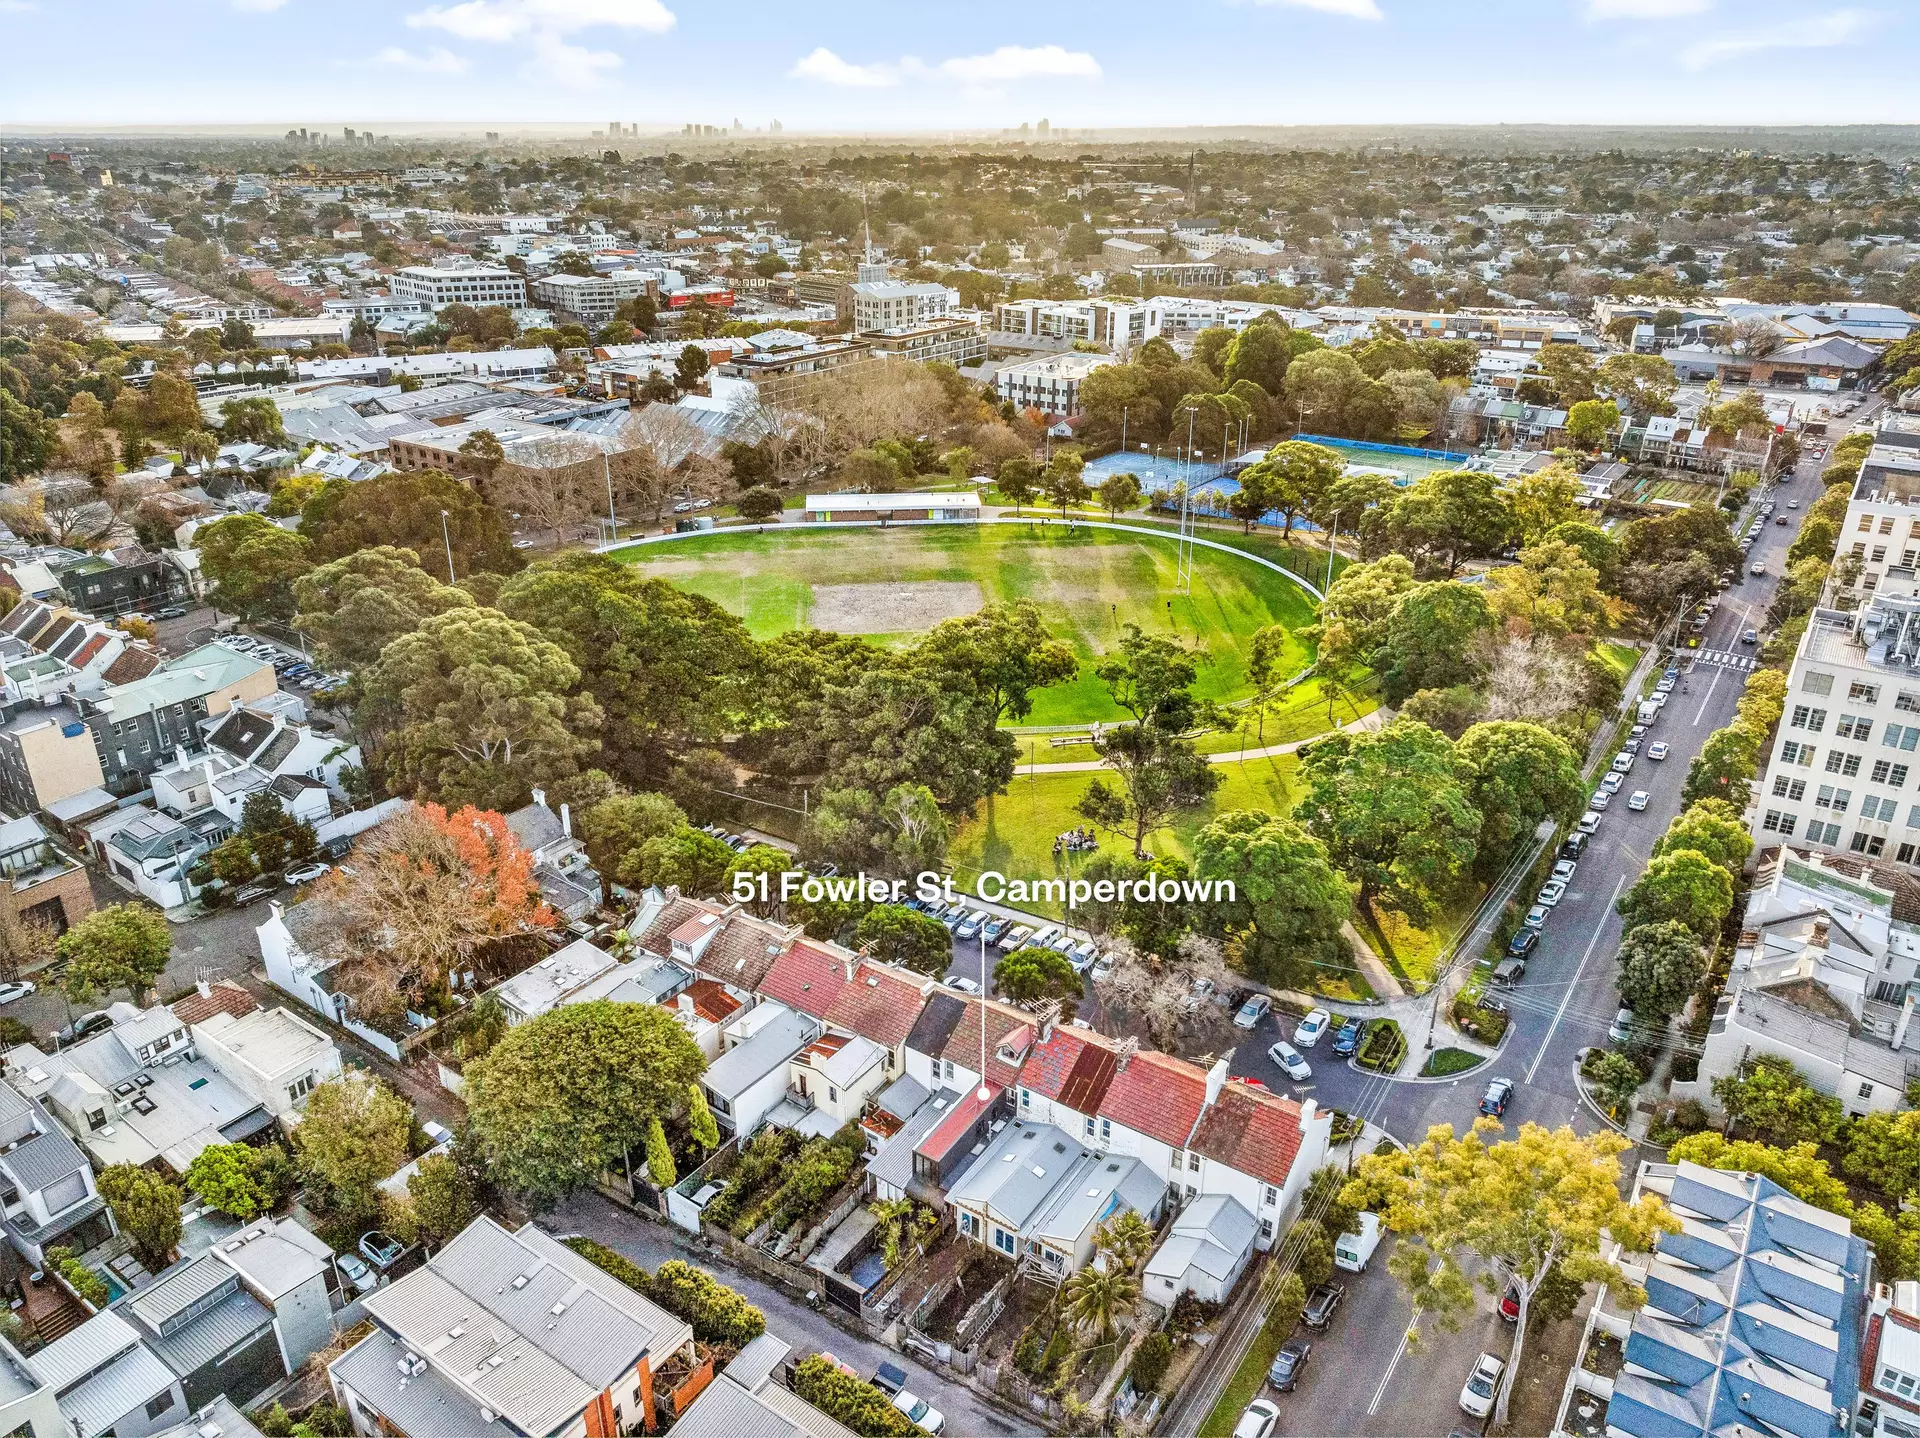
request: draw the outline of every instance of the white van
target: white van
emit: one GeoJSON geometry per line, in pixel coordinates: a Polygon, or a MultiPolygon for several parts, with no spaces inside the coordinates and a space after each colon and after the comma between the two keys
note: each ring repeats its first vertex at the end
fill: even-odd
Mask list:
{"type": "Polygon", "coordinates": [[[1354,1273],[1363,1273],[1380,1240],[1380,1219],[1376,1213],[1362,1211],[1358,1216],[1358,1232],[1339,1235],[1334,1247],[1334,1263],[1337,1268],[1354,1273]]]}

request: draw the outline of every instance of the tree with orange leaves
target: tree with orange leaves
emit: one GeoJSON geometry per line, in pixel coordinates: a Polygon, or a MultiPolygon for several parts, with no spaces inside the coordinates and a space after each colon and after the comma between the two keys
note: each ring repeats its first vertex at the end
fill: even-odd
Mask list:
{"type": "Polygon", "coordinates": [[[357,848],[351,865],[333,871],[308,901],[323,910],[308,932],[321,934],[321,954],[337,961],[331,976],[336,989],[349,995],[362,1017],[392,1016],[408,1008],[424,1013],[446,1002],[455,974],[471,970],[487,946],[557,926],[558,916],[545,904],[533,876],[534,856],[518,844],[501,813],[466,807],[450,813],[437,803],[414,804],[370,832],[357,848]]]}

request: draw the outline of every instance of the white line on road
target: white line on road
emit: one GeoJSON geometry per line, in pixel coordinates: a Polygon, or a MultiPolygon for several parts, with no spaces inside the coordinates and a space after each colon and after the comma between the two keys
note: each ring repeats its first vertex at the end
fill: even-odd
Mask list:
{"type": "Polygon", "coordinates": [[[1597,944],[1606,922],[1606,914],[1612,910],[1626,881],[1624,872],[1617,880],[1616,885],[1580,963],[1564,995],[1538,1051],[1523,1080],[1524,1084],[1531,1085],[1538,1068],[1548,1049],[1574,993],[1578,987],[1581,976],[1597,944]]]}
{"type": "Polygon", "coordinates": [[[1398,1362],[1404,1356],[1418,1321],[1419,1310],[1415,1308],[1394,1356],[1376,1389],[1367,1412],[1370,1417],[1377,1414],[1398,1362]]]}
{"type": "Polygon", "coordinates": [[[1697,727],[1706,709],[1710,703],[1720,677],[1725,671],[1717,667],[1708,690],[1694,719],[1691,724],[1697,727]]]}

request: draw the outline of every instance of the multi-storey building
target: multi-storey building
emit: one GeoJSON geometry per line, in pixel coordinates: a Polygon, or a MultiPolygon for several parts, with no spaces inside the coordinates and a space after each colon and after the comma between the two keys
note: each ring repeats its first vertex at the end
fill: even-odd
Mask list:
{"type": "Polygon", "coordinates": [[[533,282],[532,295],[535,304],[558,311],[596,328],[611,321],[617,309],[626,302],[644,296],[656,296],[659,291],[659,272],[647,270],[619,270],[607,274],[581,275],[558,273],[541,277],[533,282]]]}
{"type": "Polygon", "coordinates": [[[1098,298],[1082,300],[1026,299],[1002,302],[994,307],[993,326],[1000,335],[1089,342],[1125,352],[1158,333],[1148,305],[1125,299],[1098,298]]]}
{"type": "Polygon", "coordinates": [[[1079,387],[1093,371],[1115,361],[1111,355],[1086,353],[1067,353],[1006,366],[997,371],[996,385],[999,395],[1021,409],[1033,409],[1053,417],[1068,417],[1079,413],[1079,387]]]}
{"type": "Polygon", "coordinates": [[[480,265],[455,266],[408,266],[395,271],[390,280],[391,295],[398,300],[418,300],[435,312],[451,304],[460,303],[476,307],[499,306],[522,308],[527,305],[527,289],[524,277],[506,268],[480,265]]]}
{"type": "Polygon", "coordinates": [[[851,285],[853,326],[858,331],[883,330],[916,325],[942,318],[958,307],[958,293],[941,284],[886,280],[851,285]]]}
{"type": "Polygon", "coordinates": [[[1849,607],[1853,598],[1876,591],[1892,569],[1913,572],[1920,561],[1920,417],[1889,413],[1883,419],[1851,493],[1836,552],[1835,579],[1843,607],[1849,607]]]}

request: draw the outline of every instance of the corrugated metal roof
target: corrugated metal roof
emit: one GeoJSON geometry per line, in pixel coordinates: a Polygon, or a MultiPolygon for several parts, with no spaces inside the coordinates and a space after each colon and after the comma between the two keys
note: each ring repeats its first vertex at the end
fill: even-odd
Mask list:
{"type": "Polygon", "coordinates": [[[23,1192],[45,1191],[63,1179],[90,1166],[75,1143],[63,1132],[49,1123],[48,1131],[26,1141],[0,1157],[0,1168],[5,1170],[23,1192]]]}
{"type": "Polygon", "coordinates": [[[272,1327],[272,1312],[244,1291],[237,1291],[221,1303],[165,1336],[148,1336],[147,1345],[183,1378],[205,1367],[224,1354],[272,1327]]]}
{"type": "Polygon", "coordinates": [[[84,1434],[99,1434],[128,1414],[140,1409],[141,1422],[145,1422],[144,1407],[154,1397],[175,1387],[177,1380],[165,1363],[145,1348],[137,1345],[116,1362],[60,1398],[60,1412],[84,1434]]]}
{"type": "Polygon", "coordinates": [[[175,1266],[124,1304],[132,1315],[156,1332],[168,1321],[224,1284],[238,1282],[233,1271],[206,1254],[175,1266]]]}
{"type": "Polygon", "coordinates": [[[803,1438],[807,1430],[745,1389],[723,1378],[709,1386],[674,1426],[675,1438],[803,1438]]]}
{"type": "Polygon", "coordinates": [[[108,1310],[97,1314],[73,1330],[27,1358],[28,1365],[40,1380],[58,1393],[103,1366],[116,1355],[138,1343],[139,1334],[119,1313],[108,1310]]]}
{"type": "Polygon", "coordinates": [[[412,1438],[497,1438],[498,1429],[480,1420],[477,1405],[458,1386],[431,1367],[411,1377],[402,1374],[397,1366],[408,1350],[388,1334],[378,1330],[331,1365],[331,1372],[339,1381],[380,1413],[394,1428],[412,1438]]]}

